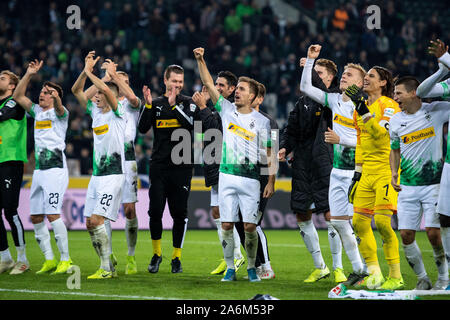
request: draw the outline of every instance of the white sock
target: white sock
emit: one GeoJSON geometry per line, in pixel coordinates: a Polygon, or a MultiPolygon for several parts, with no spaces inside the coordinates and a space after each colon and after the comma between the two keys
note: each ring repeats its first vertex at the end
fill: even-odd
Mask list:
{"type": "Polygon", "coordinates": [[[60,253],[60,260],[63,261],[69,261],[70,257],[69,254],[68,235],[66,226],[60,217],[58,219],[51,222],[52,227],[54,232],[55,240],[60,253]]]}
{"type": "Polygon", "coordinates": [[[218,233],[219,240],[222,245],[223,238],[222,237],[222,225],[219,217],[218,219],[214,219],[214,221],[216,225],[218,233]]]}
{"type": "Polygon", "coordinates": [[[419,279],[425,278],[427,275],[424,265],[422,257],[421,252],[415,240],[410,244],[408,245],[402,244],[406,258],[406,259],[419,279]]]}
{"type": "Polygon", "coordinates": [[[234,243],[234,258],[236,259],[240,259],[244,256],[242,256],[241,247],[241,243],[239,234],[237,231],[236,227],[235,225],[233,229],[234,243]]]}
{"type": "Polygon", "coordinates": [[[434,258],[438,271],[438,279],[441,280],[447,281],[449,280],[448,271],[448,266],[443,246],[438,246],[440,247],[433,247],[433,254],[434,258]]]}
{"type": "Polygon", "coordinates": [[[17,247],[16,246],[17,254],[17,261],[19,261],[28,264],[28,261],[26,255],[26,246],[24,243],[24,245],[17,247]]]}
{"type": "Polygon", "coordinates": [[[138,221],[136,216],[135,218],[131,219],[126,218],[125,232],[128,248],[128,256],[134,256],[135,254],[135,250],[137,241],[138,227],[138,221]]]}
{"type": "Polygon", "coordinates": [[[326,223],[328,227],[328,239],[330,247],[331,255],[332,255],[333,267],[334,270],[338,268],[343,269],[342,262],[342,246],[341,239],[338,232],[337,231],[333,226],[331,222],[327,221],[326,222],[326,223]]]}
{"type": "Polygon", "coordinates": [[[308,250],[311,254],[314,262],[315,267],[319,269],[324,269],[326,266],[321,253],[318,234],[316,229],[314,225],[311,220],[303,222],[297,222],[300,229],[300,233],[308,250]]]}
{"type": "Polygon", "coordinates": [[[113,250],[112,249],[112,232],[111,223],[109,219],[105,218],[104,220],[104,224],[105,228],[108,238],[108,247],[109,255],[112,254],[113,250]]]}
{"type": "Polygon", "coordinates": [[[233,230],[226,230],[222,229],[222,233],[221,238],[222,236],[222,242],[221,242],[223,249],[224,258],[227,265],[227,269],[235,269],[234,262],[234,239],[233,230]]]}
{"type": "Polygon", "coordinates": [[[255,264],[256,260],[258,245],[258,235],[256,231],[256,230],[253,232],[249,232],[245,231],[245,248],[247,255],[248,263],[248,267],[247,269],[255,268],[255,264]]]}
{"type": "Polygon", "coordinates": [[[44,220],[43,222],[35,224],[33,224],[35,234],[35,238],[38,243],[39,246],[44,255],[46,261],[47,260],[52,260],[54,259],[54,255],[52,249],[50,237],[50,233],[46,224],[44,220]]]}
{"type": "Polygon", "coordinates": [[[442,227],[440,228],[441,232],[442,245],[443,247],[445,252],[447,263],[447,265],[450,265],[450,227],[442,227]]]}
{"type": "Polygon", "coordinates": [[[9,261],[13,260],[13,259],[9,250],[9,248],[5,249],[4,251],[0,251],[0,261],[9,261]]]}
{"type": "Polygon", "coordinates": [[[345,251],[351,263],[354,272],[360,274],[364,271],[364,267],[359,253],[358,246],[355,235],[352,228],[347,220],[337,220],[331,219],[331,222],[339,234],[345,251]]]}
{"type": "Polygon", "coordinates": [[[110,271],[109,255],[109,241],[105,226],[106,225],[102,224],[90,230],[89,233],[90,233],[93,246],[100,258],[101,262],[100,267],[106,271],[110,271]]]}

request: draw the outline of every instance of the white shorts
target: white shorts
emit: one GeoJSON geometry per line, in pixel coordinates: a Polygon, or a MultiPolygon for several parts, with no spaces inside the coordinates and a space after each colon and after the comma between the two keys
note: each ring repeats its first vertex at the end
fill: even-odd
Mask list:
{"type": "Polygon", "coordinates": [[[258,224],[261,214],[258,209],[259,208],[260,190],[260,183],[258,180],[245,177],[227,174],[220,172],[219,175],[219,184],[218,193],[219,197],[220,217],[221,222],[238,222],[239,218],[238,211],[241,211],[243,222],[255,224],[258,224]]]}
{"type": "Polygon", "coordinates": [[[68,186],[69,178],[67,168],[50,168],[52,169],[40,170],[35,170],[33,174],[30,195],[30,215],[53,214],[61,214],[61,210],[63,202],[64,194],[68,186]]]}
{"type": "Polygon", "coordinates": [[[123,174],[114,174],[116,175],[96,176],[92,176],[88,186],[84,211],[84,216],[89,218],[93,214],[99,215],[114,221],[117,219],[122,196],[122,192],[123,182],[125,178],[123,174]]]}
{"type": "MultiPolygon", "coordinates": [[[[446,216],[450,216],[450,164],[448,163],[444,163],[441,179],[439,195],[438,199],[437,212],[446,216]]],[[[450,150],[446,151],[450,153],[450,150]]]]}
{"type": "Polygon", "coordinates": [[[213,207],[219,206],[218,188],[218,184],[216,184],[211,186],[210,197],[210,206],[213,207]]]}
{"type": "Polygon", "coordinates": [[[125,161],[125,177],[123,187],[122,195],[122,199],[121,203],[137,203],[137,186],[138,180],[137,182],[138,177],[137,172],[137,165],[136,161],[125,161]]]}
{"type": "Polygon", "coordinates": [[[432,228],[440,228],[439,215],[436,209],[436,204],[439,192],[439,184],[433,184],[435,185],[423,186],[407,186],[401,185],[402,190],[398,194],[397,212],[398,218],[398,229],[419,230],[423,214],[425,221],[425,227],[432,228]]]}
{"type": "Polygon", "coordinates": [[[331,217],[336,216],[353,216],[353,206],[348,200],[348,190],[352,180],[354,174],[354,170],[345,170],[333,168],[330,175],[329,194],[329,201],[330,213],[331,217]]]}

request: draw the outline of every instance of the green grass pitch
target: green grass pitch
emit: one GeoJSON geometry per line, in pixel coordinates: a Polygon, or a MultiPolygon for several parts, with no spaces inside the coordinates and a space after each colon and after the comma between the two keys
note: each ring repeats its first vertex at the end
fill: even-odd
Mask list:
{"type": "MultiPolygon", "coordinates": [[[[268,240],[271,263],[277,278],[270,280],[264,280],[259,283],[249,283],[246,279],[246,263],[237,274],[238,281],[230,283],[221,282],[221,276],[210,275],[210,271],[216,267],[222,255],[222,250],[215,230],[188,230],[185,239],[182,257],[183,274],[171,274],[170,263],[172,251],[170,231],[164,231],[162,240],[163,258],[159,273],[151,274],[146,270],[152,254],[151,240],[148,230],[139,230],[136,257],[139,274],[128,276],[124,274],[127,250],[125,235],[123,231],[113,231],[113,244],[114,252],[118,259],[118,278],[103,280],[86,280],[87,276],[95,272],[99,265],[99,261],[91,244],[87,231],[69,231],[70,255],[75,265],[79,265],[81,272],[80,289],[68,289],[67,281],[71,274],[54,276],[48,275],[36,275],[44,259],[32,232],[26,232],[27,255],[31,265],[31,270],[21,275],[13,276],[6,273],[0,275],[0,300],[54,300],[129,300],[153,299],[158,300],[180,299],[223,300],[248,300],[256,294],[268,294],[281,300],[316,300],[327,299],[327,293],[336,285],[332,276],[313,284],[305,284],[303,281],[313,269],[312,259],[303,242],[298,230],[266,230],[268,240]]],[[[433,283],[437,280],[437,273],[431,246],[427,240],[425,232],[418,232],[416,238],[422,253],[426,269],[433,283]]],[[[404,257],[403,251],[400,245],[401,267],[407,289],[414,289],[416,282],[416,277],[404,257]]],[[[320,230],[319,235],[323,255],[328,267],[332,270],[332,263],[326,230],[320,230]]],[[[379,234],[375,232],[378,245],[378,255],[383,273],[387,276],[388,270],[384,257],[379,234]]],[[[346,275],[351,271],[351,265],[343,251],[343,262],[346,275]]],[[[10,233],[8,233],[10,248],[15,259],[16,255],[10,233]]],[[[423,299],[450,299],[450,296],[431,296],[423,299]]],[[[59,254],[51,231],[54,254],[58,258],[59,254]]]]}

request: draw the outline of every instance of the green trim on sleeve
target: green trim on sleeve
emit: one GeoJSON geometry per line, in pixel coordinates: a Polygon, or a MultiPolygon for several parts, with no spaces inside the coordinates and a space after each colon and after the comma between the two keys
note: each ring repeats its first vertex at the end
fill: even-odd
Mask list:
{"type": "Polygon", "coordinates": [[[33,117],[34,119],[36,115],[35,113],[35,109],[34,111],[36,105],[37,104],[33,103],[30,109],[31,110],[27,112],[33,117]]]}
{"type": "Polygon", "coordinates": [[[398,140],[391,140],[391,148],[392,150],[396,150],[400,148],[400,141],[398,140]]]}
{"type": "Polygon", "coordinates": [[[445,99],[449,97],[450,96],[450,92],[448,84],[444,81],[442,82],[440,82],[440,83],[444,90],[444,94],[442,96],[443,99],[445,99]]]}
{"type": "Polygon", "coordinates": [[[324,106],[327,107],[329,107],[328,100],[328,94],[329,93],[325,92],[325,102],[324,106]]]}
{"type": "Polygon", "coordinates": [[[86,112],[88,115],[92,115],[93,102],[89,99],[88,100],[86,108],[86,112]]]}
{"type": "Polygon", "coordinates": [[[56,115],[58,119],[63,119],[67,117],[68,116],[68,112],[64,107],[64,112],[62,116],[60,116],[55,112],[56,115]]]}
{"type": "Polygon", "coordinates": [[[118,100],[118,104],[116,110],[113,110],[113,113],[118,117],[123,117],[124,113],[122,108],[123,108],[121,103],[118,100]]]}
{"type": "Polygon", "coordinates": [[[221,104],[224,98],[221,94],[219,97],[219,98],[214,107],[218,112],[221,112],[222,109],[221,104]]]}

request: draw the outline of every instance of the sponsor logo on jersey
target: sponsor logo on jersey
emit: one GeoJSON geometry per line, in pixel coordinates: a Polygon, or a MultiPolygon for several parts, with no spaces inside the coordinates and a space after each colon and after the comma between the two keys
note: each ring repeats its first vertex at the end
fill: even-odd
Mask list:
{"type": "Polygon", "coordinates": [[[163,119],[161,120],[157,120],[156,123],[156,127],[159,128],[170,128],[181,127],[181,125],[177,119],[163,119]]]}
{"type": "Polygon", "coordinates": [[[401,138],[404,144],[408,144],[425,139],[435,136],[435,132],[434,127],[430,127],[422,130],[416,131],[406,135],[401,136],[401,138]]]}
{"type": "Polygon", "coordinates": [[[353,119],[350,119],[342,116],[338,114],[336,114],[333,119],[333,123],[334,122],[343,126],[350,128],[354,128],[354,126],[353,119]]]}
{"type": "Polygon", "coordinates": [[[108,132],[109,131],[109,127],[108,124],[105,124],[105,125],[93,128],[94,133],[97,135],[102,135],[108,132]]]}
{"type": "Polygon", "coordinates": [[[230,123],[227,130],[249,141],[251,141],[255,138],[256,134],[241,127],[232,123],[230,123]]]}
{"type": "Polygon", "coordinates": [[[35,128],[38,129],[48,129],[52,127],[52,125],[51,120],[46,120],[44,121],[36,121],[35,124],[35,128]]]}

